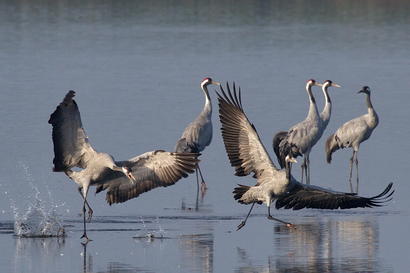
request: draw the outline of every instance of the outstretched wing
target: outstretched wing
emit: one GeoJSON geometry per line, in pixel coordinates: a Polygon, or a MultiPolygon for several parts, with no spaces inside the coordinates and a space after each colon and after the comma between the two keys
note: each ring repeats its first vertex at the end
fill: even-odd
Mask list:
{"type": "Polygon", "coordinates": [[[219,105],[219,115],[222,126],[221,130],[226,150],[231,164],[235,169],[235,175],[240,176],[245,176],[253,172],[259,184],[272,179],[272,177],[277,170],[263,145],[260,140],[255,128],[248,119],[242,107],[240,90],[236,92],[235,83],[233,86],[233,95],[228,84],[227,85],[228,96],[220,85],[220,90],[222,95],[217,92],[219,105]]]}
{"type": "Polygon", "coordinates": [[[355,194],[330,191],[319,187],[296,183],[294,188],[276,200],[276,209],[283,208],[297,210],[305,208],[328,209],[346,209],[362,207],[378,207],[391,200],[391,197],[394,192],[392,189],[393,183],[390,183],[383,192],[378,195],[371,197],[362,197],[355,194]]]}
{"type": "Polygon", "coordinates": [[[145,153],[139,156],[133,158],[127,161],[116,162],[118,166],[125,166],[130,168],[137,182],[133,183],[124,175],[120,172],[113,171],[107,168],[97,181],[93,182],[98,185],[96,193],[107,189],[106,200],[110,205],[114,203],[121,203],[138,196],[142,193],[146,192],[158,187],[166,187],[174,184],[183,177],[187,177],[189,173],[193,173],[199,161],[197,157],[201,154],[193,153],[174,153],[158,150],[145,153]]]}
{"type": "Polygon", "coordinates": [[[82,125],[80,113],[77,105],[73,97],[76,95],[74,91],[70,90],[66,95],[62,102],[57,106],[56,110],[52,113],[48,122],[53,128],[52,133],[52,137],[54,145],[54,152],[55,156],[53,161],[54,165],[53,171],[59,172],[67,170],[73,167],[85,168],[89,157],[95,152],[91,146],[82,125]]]}

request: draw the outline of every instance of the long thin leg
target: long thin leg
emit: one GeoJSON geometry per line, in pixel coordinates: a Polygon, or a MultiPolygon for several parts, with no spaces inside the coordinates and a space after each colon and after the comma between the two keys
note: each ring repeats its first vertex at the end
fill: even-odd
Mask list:
{"type": "Polygon", "coordinates": [[[198,168],[195,169],[196,174],[197,186],[196,199],[196,203],[195,210],[197,211],[199,208],[199,181],[198,172],[198,168]]]}
{"type": "Polygon", "coordinates": [[[87,244],[89,240],[90,241],[86,233],[86,217],[85,215],[86,211],[86,207],[87,199],[86,201],[88,190],[88,185],[84,186],[83,187],[83,196],[84,200],[83,205],[83,228],[84,232],[81,238],[85,238],[86,240],[85,244],[86,242],[87,244]]]}
{"type": "Polygon", "coordinates": [[[301,166],[302,171],[301,182],[302,184],[304,180],[304,179],[306,164],[306,156],[303,156],[303,162],[301,166]]]}
{"type": "Polygon", "coordinates": [[[237,231],[239,230],[245,225],[248,218],[255,204],[255,203],[256,202],[252,203],[252,205],[247,215],[243,221],[237,226],[237,231]]]}
{"type": "Polygon", "coordinates": [[[353,149],[353,153],[351,158],[350,159],[350,167],[349,182],[351,193],[354,193],[353,188],[352,182],[351,179],[352,181],[352,177],[353,161],[355,156],[355,152],[353,149]]]}
{"type": "Polygon", "coordinates": [[[93,212],[93,211],[88,202],[86,199],[84,199],[84,197],[82,193],[82,189],[80,186],[79,191],[79,192],[82,198],[85,200],[85,203],[88,209],[88,219],[86,219],[90,222],[92,218],[93,212]]]}
{"type": "Polygon", "coordinates": [[[356,168],[357,180],[356,188],[356,192],[358,195],[359,185],[359,173],[358,162],[358,158],[357,151],[355,157],[356,168]]]}
{"type": "Polygon", "coordinates": [[[199,164],[197,164],[197,168],[198,168],[201,179],[202,180],[201,185],[201,192],[204,192],[207,188],[206,184],[203,177],[201,170],[199,166],[199,164]]]}
{"type": "Polygon", "coordinates": [[[307,160],[306,173],[306,184],[310,184],[310,157],[308,152],[307,156],[307,160]]]}
{"type": "Polygon", "coordinates": [[[294,225],[292,224],[279,219],[272,217],[270,211],[270,206],[268,206],[268,217],[266,217],[270,220],[277,221],[284,224],[288,227],[294,227],[294,225]]]}

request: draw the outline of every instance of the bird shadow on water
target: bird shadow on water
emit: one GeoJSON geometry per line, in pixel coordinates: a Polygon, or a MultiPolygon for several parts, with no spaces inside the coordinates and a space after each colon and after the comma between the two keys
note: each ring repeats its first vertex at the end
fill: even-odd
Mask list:
{"type": "Polygon", "coordinates": [[[290,229],[282,225],[275,225],[273,231],[275,235],[273,238],[274,254],[268,255],[265,264],[262,264],[251,257],[246,249],[237,247],[237,255],[242,264],[234,272],[285,272],[289,273],[298,272],[381,272],[392,271],[392,268],[388,265],[383,264],[379,257],[379,230],[377,217],[370,216],[365,218],[357,218],[342,220],[333,217],[321,219],[314,218],[310,219],[305,223],[297,224],[296,228],[290,229]]]}

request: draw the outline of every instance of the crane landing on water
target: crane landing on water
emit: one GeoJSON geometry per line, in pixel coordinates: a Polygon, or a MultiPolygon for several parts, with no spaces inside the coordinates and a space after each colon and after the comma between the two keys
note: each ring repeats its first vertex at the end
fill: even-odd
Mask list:
{"type": "MultiPolygon", "coordinates": [[[[205,97],[205,103],[204,107],[202,111],[195,120],[190,123],[185,129],[181,137],[177,142],[175,148],[175,152],[181,152],[200,153],[211,143],[212,139],[213,130],[212,125],[212,105],[208,89],[208,86],[212,84],[215,85],[220,85],[220,83],[212,80],[212,79],[208,77],[203,79],[200,85],[205,97]]],[[[199,192],[199,184],[198,171],[202,181],[201,184],[201,192],[204,193],[206,189],[206,184],[203,177],[201,170],[198,164],[195,170],[196,171],[197,185],[197,196],[199,192]]]]}
{"type": "Polygon", "coordinates": [[[83,226],[84,232],[82,237],[89,241],[86,231],[86,206],[88,210],[88,220],[91,220],[93,211],[87,201],[87,195],[90,186],[97,186],[97,193],[107,189],[106,200],[109,204],[122,203],[154,188],[170,186],[189,173],[193,173],[199,161],[197,153],[173,153],[160,150],[148,152],[125,161],[115,161],[111,154],[96,152],[89,142],[82,125],[80,113],[77,104],[74,99],[75,92],[71,90],[67,94],[62,102],[57,106],[56,110],[52,113],[48,122],[53,126],[52,137],[54,145],[54,172],[63,172],[79,186],[79,190],[83,198],[83,226]],[[82,168],[82,171],[72,171],[74,167],[82,168]]]}
{"type": "Polygon", "coordinates": [[[221,86],[218,95],[220,120],[222,125],[221,131],[226,151],[231,164],[235,169],[235,176],[246,176],[252,173],[257,182],[255,186],[240,185],[233,190],[234,198],[241,204],[252,204],[251,208],[244,221],[239,224],[238,229],[243,227],[255,203],[268,205],[268,219],[278,221],[292,227],[290,223],[272,217],[270,211],[271,203],[276,200],[276,209],[282,208],[298,210],[304,208],[329,209],[346,209],[362,207],[378,207],[391,200],[394,192],[391,182],[381,194],[371,197],[362,197],[355,194],[338,192],[311,185],[303,184],[297,181],[291,174],[288,166],[280,170],[276,168],[260,139],[254,125],[250,122],[243,109],[240,88],[238,93],[234,84],[232,93],[227,83],[227,94],[221,86]]]}
{"type": "Polygon", "coordinates": [[[331,163],[332,155],[336,150],[347,147],[351,147],[353,151],[352,157],[350,159],[350,166],[349,183],[351,192],[353,193],[352,176],[353,162],[355,162],[356,168],[356,193],[358,193],[359,181],[358,158],[357,156],[361,143],[369,138],[374,130],[377,126],[379,121],[378,116],[371,103],[370,96],[371,91],[368,86],[364,86],[358,93],[362,93],[366,94],[366,101],[368,112],[367,114],[361,116],[351,120],[342,125],[335,133],[328,138],[325,145],[326,155],[326,159],[328,163],[331,163]]]}

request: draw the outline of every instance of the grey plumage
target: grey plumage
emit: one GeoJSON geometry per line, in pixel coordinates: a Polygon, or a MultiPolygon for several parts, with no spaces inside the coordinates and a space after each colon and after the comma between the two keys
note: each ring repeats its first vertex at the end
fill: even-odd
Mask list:
{"type": "MultiPolygon", "coordinates": [[[[213,84],[220,85],[220,83],[212,80],[211,78],[205,78],[200,85],[205,97],[205,104],[203,109],[196,119],[189,124],[185,129],[181,137],[177,142],[175,148],[175,152],[183,152],[198,153],[204,150],[211,143],[212,139],[213,130],[212,125],[212,105],[208,89],[208,85],[213,84]]],[[[196,169],[196,173],[199,170],[202,180],[202,184],[205,188],[205,183],[202,174],[198,165],[196,169]]],[[[197,178],[197,184],[199,188],[199,183],[197,178]]],[[[198,172],[197,175],[198,178],[198,172]]]]}
{"type": "MultiPolygon", "coordinates": [[[[227,83],[227,92],[221,87],[218,93],[219,111],[219,115],[222,126],[221,131],[226,151],[232,167],[235,169],[235,175],[240,176],[246,176],[253,173],[253,177],[258,180],[255,186],[240,185],[233,190],[234,197],[239,203],[246,204],[252,204],[251,211],[255,203],[262,204],[266,204],[268,208],[268,219],[277,220],[290,226],[291,224],[272,217],[270,214],[270,207],[272,202],[276,200],[276,208],[280,207],[298,209],[306,207],[325,209],[344,209],[360,207],[372,207],[379,206],[390,200],[393,193],[391,183],[381,194],[369,198],[347,193],[337,192],[311,185],[305,185],[300,183],[291,175],[289,167],[279,170],[273,163],[261,141],[254,126],[249,120],[243,110],[240,89],[238,93],[234,84],[232,93],[230,87],[227,83]]],[[[250,211],[245,219],[238,227],[238,229],[244,226],[250,211]]]]}
{"type": "Polygon", "coordinates": [[[52,113],[48,122],[53,126],[52,136],[54,147],[54,171],[63,172],[79,185],[84,201],[83,209],[84,215],[84,232],[83,237],[87,238],[85,220],[85,206],[89,208],[89,219],[92,215],[92,210],[87,201],[88,186],[98,186],[97,192],[108,188],[106,200],[109,204],[123,202],[137,196],[141,193],[160,186],[169,186],[188,174],[193,172],[198,162],[198,154],[193,153],[185,154],[165,152],[160,150],[149,152],[126,161],[115,161],[111,154],[96,152],[90,144],[82,124],[79,109],[74,99],[75,91],[69,91],[62,102],[57,106],[56,110],[52,113]],[[72,171],[73,167],[80,167],[81,171],[72,171]]]}
{"type": "Polygon", "coordinates": [[[280,166],[283,168],[285,164],[285,159],[286,155],[290,154],[295,157],[304,155],[304,163],[302,166],[302,183],[303,181],[303,168],[305,168],[307,183],[310,184],[310,167],[309,156],[311,148],[316,144],[323,134],[330,120],[332,104],[328,93],[328,89],[330,86],[335,87],[339,87],[341,86],[327,79],[322,85],[318,84],[313,80],[309,80],[306,87],[310,100],[310,106],[308,116],[304,121],[293,126],[288,132],[282,131],[276,134],[273,139],[273,148],[278,160],[280,166]],[[325,104],[322,112],[318,115],[316,103],[310,88],[314,85],[322,86],[322,90],[325,98],[325,104]]]}
{"type": "Polygon", "coordinates": [[[326,157],[327,162],[331,164],[332,155],[336,150],[351,147],[353,150],[353,154],[350,160],[350,171],[349,182],[352,193],[353,191],[353,187],[351,182],[352,174],[353,161],[356,161],[357,178],[356,193],[358,190],[359,179],[358,170],[358,160],[357,155],[361,143],[369,138],[379,122],[378,116],[372,105],[370,98],[371,89],[367,86],[365,86],[358,92],[366,94],[366,101],[368,113],[344,123],[335,133],[328,137],[325,145],[326,157]]]}
{"type": "Polygon", "coordinates": [[[310,184],[310,162],[309,157],[311,149],[318,140],[319,139],[321,122],[315,99],[311,89],[313,85],[322,86],[313,79],[309,79],[306,85],[306,89],[309,99],[309,111],[305,120],[293,126],[288,130],[286,135],[280,132],[274,136],[275,143],[273,144],[279,143],[278,147],[274,149],[280,165],[284,166],[284,158],[288,155],[295,157],[303,155],[304,159],[302,166],[302,183],[304,175],[306,176],[306,183],[310,184]]]}

